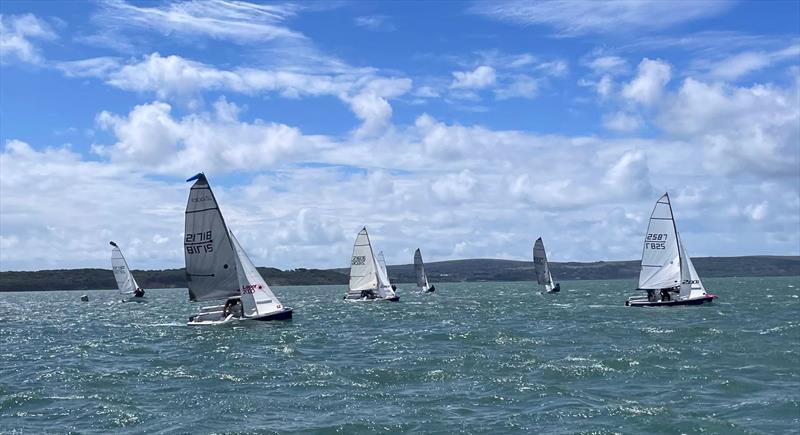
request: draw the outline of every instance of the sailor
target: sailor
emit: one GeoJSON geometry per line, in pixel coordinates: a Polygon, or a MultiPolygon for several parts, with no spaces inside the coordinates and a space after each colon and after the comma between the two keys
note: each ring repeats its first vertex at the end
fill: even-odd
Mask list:
{"type": "Polygon", "coordinates": [[[559,292],[560,290],[560,283],[557,283],[553,289],[552,291],[555,292],[559,292]]]}
{"type": "Polygon", "coordinates": [[[240,300],[235,298],[227,300],[223,309],[223,318],[227,318],[229,315],[233,315],[235,317],[241,317],[242,313],[242,309],[240,304],[240,300]]]}
{"type": "Polygon", "coordinates": [[[433,292],[435,291],[435,287],[436,286],[432,285],[428,288],[427,292],[433,292]]]}
{"type": "Polygon", "coordinates": [[[375,293],[371,290],[362,290],[361,293],[361,298],[371,299],[375,299],[375,293]]]}
{"type": "Polygon", "coordinates": [[[648,302],[655,302],[655,291],[652,289],[647,289],[647,298],[648,302]]]}
{"type": "Polygon", "coordinates": [[[134,297],[144,297],[145,292],[142,288],[138,287],[137,287],[134,292],[134,297]]]}
{"type": "Polygon", "coordinates": [[[670,298],[669,289],[665,288],[663,289],[661,289],[661,301],[670,301],[670,298]]]}

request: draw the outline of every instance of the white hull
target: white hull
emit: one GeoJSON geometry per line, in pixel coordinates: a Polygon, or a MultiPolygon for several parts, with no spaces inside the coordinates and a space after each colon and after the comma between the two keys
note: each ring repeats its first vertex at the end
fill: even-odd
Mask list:
{"type": "Polygon", "coordinates": [[[290,320],[292,317],[292,308],[284,308],[273,312],[252,316],[236,317],[232,314],[223,317],[223,305],[217,305],[219,306],[203,307],[197,315],[191,317],[186,326],[212,326],[249,321],[290,320]]]}

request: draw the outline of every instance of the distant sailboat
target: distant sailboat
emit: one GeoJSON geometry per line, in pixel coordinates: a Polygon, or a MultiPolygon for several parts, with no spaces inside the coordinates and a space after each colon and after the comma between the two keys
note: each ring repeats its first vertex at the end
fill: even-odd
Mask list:
{"type": "Polygon", "coordinates": [[[632,296],[625,303],[629,306],[654,306],[697,305],[713,301],[717,296],[707,293],[687,253],[677,230],[668,194],[666,192],[656,203],[651,215],[644,243],[638,289],[647,291],[647,296],[632,296]]]}
{"type": "Polygon", "coordinates": [[[200,173],[186,181],[196,181],[191,188],[185,215],[185,233],[184,248],[187,282],[190,300],[194,302],[227,299],[225,304],[200,308],[199,314],[191,317],[187,325],[215,325],[247,320],[287,320],[292,318],[292,309],[283,306],[261,276],[233,234],[227,227],[212,191],[204,174],[200,173]]]}
{"type": "Polygon", "coordinates": [[[122,294],[122,302],[147,302],[144,296],[145,293],[143,289],[139,287],[129,268],[120,248],[115,242],[111,241],[112,251],[111,260],[114,276],[119,290],[122,294]]]}
{"type": "Polygon", "coordinates": [[[396,292],[396,286],[390,282],[390,280],[388,276],[388,272],[384,255],[382,250],[377,254],[377,260],[380,267],[380,272],[382,273],[381,278],[384,283],[388,284],[388,286],[392,288],[392,290],[396,292]]]}
{"type": "Polygon", "coordinates": [[[537,281],[541,288],[543,293],[555,293],[560,291],[560,284],[554,284],[542,239],[541,237],[536,240],[533,251],[534,268],[536,273],[537,281]]]}
{"type": "Polygon", "coordinates": [[[418,290],[425,292],[435,292],[435,286],[429,284],[424,265],[422,258],[420,249],[416,249],[414,256],[414,269],[416,277],[417,285],[418,290]]]}
{"type": "Polygon", "coordinates": [[[385,271],[385,261],[383,267],[374,255],[367,231],[365,226],[358,234],[355,242],[351,259],[350,279],[347,293],[344,298],[345,300],[364,301],[399,301],[385,271]]]}

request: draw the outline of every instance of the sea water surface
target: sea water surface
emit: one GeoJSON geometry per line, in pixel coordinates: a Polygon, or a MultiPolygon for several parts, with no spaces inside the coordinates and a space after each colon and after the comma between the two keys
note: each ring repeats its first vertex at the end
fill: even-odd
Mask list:
{"type": "Polygon", "coordinates": [[[711,306],[662,308],[625,308],[622,303],[636,283],[629,280],[563,282],[560,295],[540,295],[532,283],[436,283],[436,294],[419,294],[409,285],[400,285],[400,303],[358,303],[342,301],[345,286],[277,287],[273,291],[294,311],[294,321],[218,327],[187,327],[185,321],[198,307],[188,302],[186,290],[148,290],[149,304],[120,303],[117,291],[0,293],[0,433],[404,433],[800,433],[800,278],[708,278],[704,284],[721,298],[711,306]],[[91,298],[87,304],[79,300],[83,292],[91,298]]]}

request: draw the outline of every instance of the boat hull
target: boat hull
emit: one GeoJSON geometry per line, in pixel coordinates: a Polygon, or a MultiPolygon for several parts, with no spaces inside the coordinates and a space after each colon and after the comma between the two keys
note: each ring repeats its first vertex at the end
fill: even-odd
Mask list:
{"type": "Polygon", "coordinates": [[[144,303],[149,302],[143,297],[129,297],[131,298],[124,299],[120,302],[126,303],[124,302],[144,303]]]}
{"type": "Polygon", "coordinates": [[[718,297],[714,295],[707,295],[702,297],[682,300],[676,300],[652,302],[645,300],[627,300],[625,303],[626,306],[635,307],[667,307],[672,306],[695,305],[700,305],[711,302],[718,297]]]}
{"type": "Polygon", "coordinates": [[[394,302],[399,302],[399,296],[395,296],[388,298],[374,297],[376,298],[369,298],[365,297],[361,298],[353,298],[345,296],[344,299],[345,301],[358,302],[383,302],[387,301],[394,302]]]}
{"type": "Polygon", "coordinates": [[[248,321],[274,321],[291,320],[293,311],[292,309],[287,307],[280,311],[253,317],[242,317],[238,318],[231,315],[221,319],[221,316],[213,317],[214,312],[201,313],[191,317],[187,325],[190,326],[215,326],[248,321]]]}

